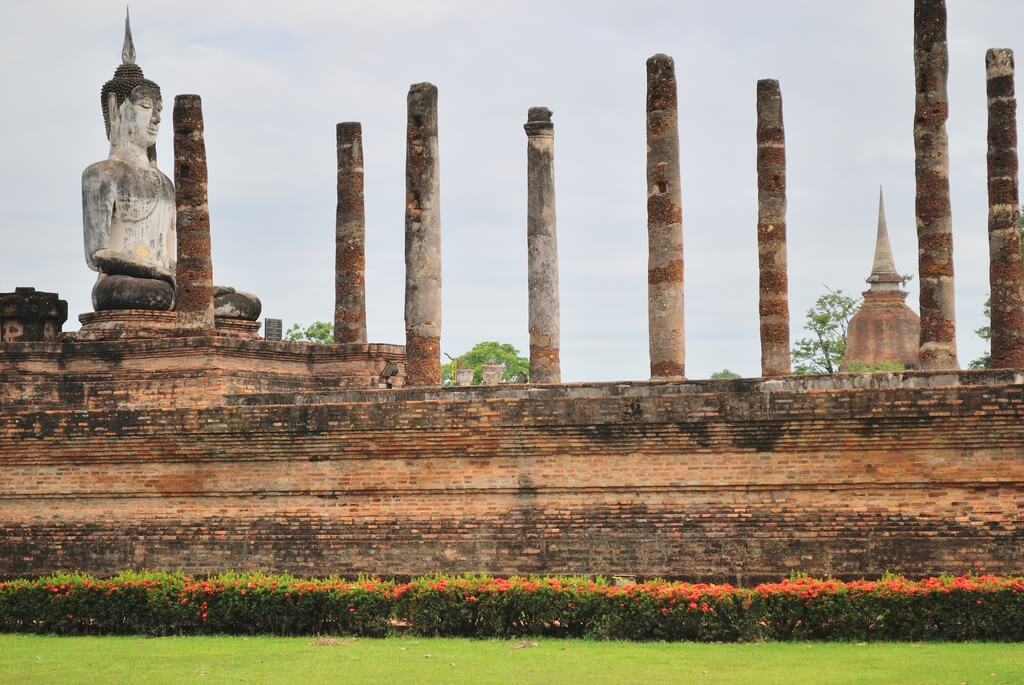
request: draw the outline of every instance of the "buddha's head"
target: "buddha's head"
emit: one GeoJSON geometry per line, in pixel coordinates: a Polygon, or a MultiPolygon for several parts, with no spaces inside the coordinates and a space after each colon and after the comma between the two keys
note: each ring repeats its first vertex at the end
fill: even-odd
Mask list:
{"type": "Polygon", "coordinates": [[[101,101],[108,140],[114,147],[130,144],[147,150],[150,160],[155,162],[155,146],[161,118],[162,100],[160,89],[156,83],[145,78],[142,69],[135,62],[135,51],[130,30],[129,21],[126,15],[125,39],[122,55],[122,64],[117,68],[113,77],[101,88],[101,101]]]}

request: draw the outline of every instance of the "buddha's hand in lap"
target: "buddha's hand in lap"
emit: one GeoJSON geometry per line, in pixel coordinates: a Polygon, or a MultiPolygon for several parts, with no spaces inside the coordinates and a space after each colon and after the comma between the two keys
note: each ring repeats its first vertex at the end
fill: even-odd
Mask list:
{"type": "Polygon", "coordinates": [[[119,251],[108,249],[99,249],[93,255],[93,259],[96,265],[102,273],[110,275],[120,275],[161,280],[175,287],[175,276],[170,270],[159,264],[137,258],[119,251]]]}

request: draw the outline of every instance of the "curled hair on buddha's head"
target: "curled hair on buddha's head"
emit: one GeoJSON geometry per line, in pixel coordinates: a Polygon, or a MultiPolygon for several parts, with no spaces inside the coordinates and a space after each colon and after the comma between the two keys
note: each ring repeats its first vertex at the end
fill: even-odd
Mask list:
{"type": "Polygon", "coordinates": [[[128,14],[126,12],[124,45],[122,52],[122,63],[115,71],[113,78],[104,84],[101,90],[101,103],[107,136],[109,140],[111,123],[110,118],[111,114],[108,110],[108,101],[111,94],[115,96],[118,108],[127,99],[135,100],[144,97],[149,97],[162,100],[159,86],[154,82],[145,78],[142,69],[135,62],[136,55],[131,33],[128,14]]]}

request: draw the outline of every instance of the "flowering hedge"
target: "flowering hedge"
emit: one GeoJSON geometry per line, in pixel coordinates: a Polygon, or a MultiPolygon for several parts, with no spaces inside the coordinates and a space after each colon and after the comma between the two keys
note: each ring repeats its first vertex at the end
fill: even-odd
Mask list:
{"type": "Polygon", "coordinates": [[[748,588],[660,581],[621,586],[586,578],[427,577],[404,583],[380,580],[308,579],[257,574],[227,574],[199,580],[180,574],[124,573],[108,580],[73,573],[0,583],[0,631],[66,634],[267,634],[290,635],[325,634],[376,636],[406,632],[421,635],[480,637],[542,636],[640,640],[744,641],[757,640],[979,640],[1024,641],[1024,578],[985,576],[942,577],[913,581],[899,577],[849,582],[800,578],[748,588]]]}

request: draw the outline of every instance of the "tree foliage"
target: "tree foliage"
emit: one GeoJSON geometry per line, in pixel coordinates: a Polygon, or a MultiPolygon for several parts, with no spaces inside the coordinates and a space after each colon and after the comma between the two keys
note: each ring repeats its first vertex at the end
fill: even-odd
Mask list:
{"type": "Polygon", "coordinates": [[[906,370],[905,366],[902,362],[896,361],[884,361],[869,363],[857,360],[854,360],[844,365],[844,371],[852,373],[862,373],[883,372],[892,373],[906,370]]]}
{"type": "Polygon", "coordinates": [[[741,375],[728,369],[724,369],[712,373],[710,378],[714,380],[718,380],[737,379],[741,378],[741,375]]]}
{"type": "Polygon", "coordinates": [[[805,329],[811,336],[797,340],[791,352],[793,361],[793,374],[833,374],[837,372],[846,350],[848,322],[860,307],[860,298],[852,298],[843,294],[842,290],[829,290],[817,299],[813,307],[807,311],[805,329]]]}
{"type": "Polygon", "coordinates": [[[529,360],[519,355],[518,349],[510,344],[493,341],[484,341],[477,344],[470,350],[458,356],[442,366],[442,383],[447,386],[456,382],[455,375],[456,369],[469,367],[474,369],[473,384],[478,385],[483,383],[481,367],[486,364],[506,364],[502,382],[518,382],[528,380],[529,376],[529,360]]]}
{"type": "Polygon", "coordinates": [[[298,323],[291,326],[286,333],[285,339],[291,341],[303,341],[324,344],[332,344],[334,341],[332,324],[324,321],[316,321],[304,328],[298,323]]]}
{"type": "MultiPolygon", "coordinates": [[[[991,355],[990,351],[986,351],[979,357],[970,361],[968,367],[972,369],[986,369],[991,367],[991,355]]],[[[975,332],[980,338],[989,343],[991,339],[991,323],[975,330],[975,332]]],[[[985,302],[983,312],[984,316],[987,321],[991,322],[991,301],[989,297],[985,302]]]]}

